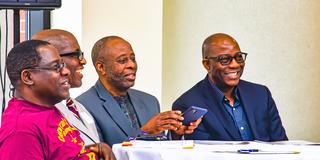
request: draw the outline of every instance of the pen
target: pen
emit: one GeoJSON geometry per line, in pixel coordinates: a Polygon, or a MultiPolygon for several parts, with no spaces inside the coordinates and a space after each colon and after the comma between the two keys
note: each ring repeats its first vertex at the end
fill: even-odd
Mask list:
{"type": "Polygon", "coordinates": [[[268,151],[256,149],[241,149],[237,151],[238,153],[245,154],[298,154],[301,152],[299,151],[268,151]]]}
{"type": "Polygon", "coordinates": [[[248,154],[254,152],[259,152],[259,149],[241,149],[236,152],[241,153],[247,154],[246,153],[248,154]]]}

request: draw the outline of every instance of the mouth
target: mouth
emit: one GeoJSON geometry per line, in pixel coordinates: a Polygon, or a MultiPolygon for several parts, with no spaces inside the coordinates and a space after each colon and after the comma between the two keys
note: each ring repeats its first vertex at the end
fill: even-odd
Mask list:
{"type": "Polygon", "coordinates": [[[135,73],[128,73],[130,74],[126,74],[125,77],[127,80],[131,81],[135,81],[136,75],[135,73]]]}
{"type": "Polygon", "coordinates": [[[78,74],[81,79],[83,77],[82,70],[83,72],[83,68],[79,69],[78,69],[74,72],[78,74]]]}
{"type": "Polygon", "coordinates": [[[61,84],[61,85],[64,89],[69,90],[71,86],[68,81],[69,80],[64,80],[61,84]]]}
{"type": "Polygon", "coordinates": [[[224,74],[225,76],[231,79],[236,79],[240,78],[240,71],[231,71],[233,72],[228,72],[224,74]]]}

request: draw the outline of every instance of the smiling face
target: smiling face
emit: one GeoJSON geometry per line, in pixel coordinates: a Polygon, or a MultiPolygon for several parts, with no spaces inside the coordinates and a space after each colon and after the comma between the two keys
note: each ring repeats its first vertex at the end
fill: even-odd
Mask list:
{"type": "Polygon", "coordinates": [[[62,61],[56,48],[51,45],[44,46],[40,46],[37,50],[41,58],[38,67],[32,68],[31,67],[30,72],[33,82],[34,80],[34,85],[30,85],[36,98],[37,96],[40,102],[47,102],[52,105],[60,101],[69,97],[69,90],[70,86],[68,82],[68,77],[70,73],[66,67],[61,67],[62,61]]]}
{"type": "Polygon", "coordinates": [[[132,49],[130,44],[126,41],[120,38],[115,38],[117,39],[110,40],[106,42],[104,49],[101,53],[101,57],[103,57],[103,61],[98,62],[98,67],[103,66],[100,72],[100,78],[107,89],[114,95],[121,95],[126,93],[129,88],[133,86],[136,78],[137,64],[135,60],[135,55],[132,49]]]}
{"type": "MultiPolygon", "coordinates": [[[[226,65],[222,65],[221,63],[214,59],[208,59],[204,58],[203,60],[203,64],[206,69],[207,69],[209,77],[222,91],[233,89],[237,84],[238,86],[239,81],[244,69],[245,63],[240,63],[240,64],[233,59],[232,60],[230,64],[226,65]]],[[[226,55],[235,56],[239,51],[240,53],[240,49],[236,41],[231,37],[227,35],[220,35],[211,39],[206,45],[206,52],[205,56],[208,57],[215,57],[226,54],[226,55]]]]}
{"type": "Polygon", "coordinates": [[[62,58],[67,65],[68,69],[70,70],[69,81],[70,84],[72,88],[76,87],[80,87],[82,84],[82,80],[83,76],[82,71],[84,68],[85,63],[86,65],[86,61],[84,57],[80,58],[80,60],[78,56],[70,54],[68,55],[66,54],[73,52],[77,52],[81,51],[80,48],[80,47],[76,39],[72,36],[66,36],[61,43],[62,47],[61,51],[60,49],[60,54],[62,58]],[[63,56],[66,55],[68,56],[63,56]]]}

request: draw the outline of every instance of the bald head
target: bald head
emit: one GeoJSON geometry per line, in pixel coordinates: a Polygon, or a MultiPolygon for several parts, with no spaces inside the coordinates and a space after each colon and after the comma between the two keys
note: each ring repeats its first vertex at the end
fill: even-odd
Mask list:
{"type": "Polygon", "coordinates": [[[212,46],[222,46],[227,43],[230,44],[230,43],[237,47],[240,51],[240,48],[237,42],[234,38],[229,35],[222,33],[216,33],[206,38],[203,43],[202,48],[202,57],[203,59],[208,56],[212,48],[212,46]]]}
{"type": "Polygon", "coordinates": [[[70,48],[80,48],[78,42],[73,34],[67,31],[58,29],[48,29],[50,30],[45,30],[38,32],[32,36],[32,39],[35,40],[41,40],[46,41],[50,43],[57,48],[60,54],[67,53],[65,52],[69,52],[70,48]]]}
{"type": "Polygon", "coordinates": [[[95,64],[99,58],[103,58],[104,53],[103,52],[107,51],[108,53],[108,48],[112,48],[114,43],[118,42],[119,41],[126,43],[130,46],[132,46],[127,41],[120,37],[116,36],[109,36],[102,38],[96,42],[92,49],[92,55],[91,53],[92,59],[93,64],[95,64]]]}

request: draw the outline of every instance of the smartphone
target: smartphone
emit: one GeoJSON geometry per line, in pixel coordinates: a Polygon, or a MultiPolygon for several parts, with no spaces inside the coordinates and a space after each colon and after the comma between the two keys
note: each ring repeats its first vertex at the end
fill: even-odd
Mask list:
{"type": "Polygon", "coordinates": [[[190,123],[195,121],[207,113],[207,109],[202,108],[194,106],[192,106],[187,109],[187,110],[182,113],[182,115],[184,118],[183,123],[182,121],[183,125],[184,125],[188,126],[190,123]]]}

